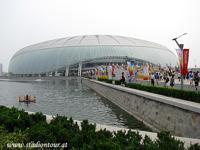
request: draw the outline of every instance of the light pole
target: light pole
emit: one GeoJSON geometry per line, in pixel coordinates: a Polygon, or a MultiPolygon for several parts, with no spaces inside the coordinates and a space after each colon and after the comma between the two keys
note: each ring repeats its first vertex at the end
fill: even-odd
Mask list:
{"type": "Polygon", "coordinates": [[[183,90],[183,74],[182,73],[184,72],[181,72],[181,65],[183,70],[183,50],[184,44],[179,44],[177,40],[178,39],[183,36],[187,34],[188,33],[185,33],[177,37],[172,39],[173,40],[174,40],[180,49],[181,51],[181,59],[180,66],[181,80],[181,90],[183,90]]]}

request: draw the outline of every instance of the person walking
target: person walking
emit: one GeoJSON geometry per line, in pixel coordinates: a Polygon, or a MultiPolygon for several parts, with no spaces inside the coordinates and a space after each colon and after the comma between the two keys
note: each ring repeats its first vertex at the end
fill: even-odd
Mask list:
{"type": "Polygon", "coordinates": [[[169,78],[167,74],[166,77],[164,79],[164,87],[167,87],[168,81],[169,83],[169,78]]]}
{"type": "Polygon", "coordinates": [[[196,92],[198,90],[199,82],[200,78],[199,80],[199,74],[198,76],[199,72],[197,71],[194,76],[194,80],[196,92]]]}
{"type": "Polygon", "coordinates": [[[136,70],[135,73],[134,77],[135,75],[135,80],[137,83],[138,74],[138,70],[136,70]]]}
{"type": "Polygon", "coordinates": [[[154,78],[155,76],[156,84],[159,85],[159,78],[160,80],[159,72],[156,72],[154,78]]]}
{"type": "Polygon", "coordinates": [[[125,78],[124,73],[123,71],[122,74],[120,81],[122,85],[123,84],[124,86],[125,82],[125,78]]]}
{"type": "Polygon", "coordinates": [[[170,79],[170,85],[173,89],[174,85],[174,75],[172,75],[172,77],[170,79]]]}
{"type": "Polygon", "coordinates": [[[190,85],[193,85],[193,72],[191,70],[188,75],[190,83],[190,85]]]}
{"type": "Polygon", "coordinates": [[[154,86],[154,83],[155,77],[153,72],[151,75],[151,85],[154,86]]]}

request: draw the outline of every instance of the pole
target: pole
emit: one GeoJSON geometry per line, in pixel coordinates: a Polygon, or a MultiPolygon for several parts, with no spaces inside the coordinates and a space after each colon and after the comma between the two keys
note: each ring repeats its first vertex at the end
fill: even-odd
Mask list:
{"type": "MultiPolygon", "coordinates": [[[[184,44],[180,44],[178,43],[177,38],[175,38],[171,40],[174,40],[180,49],[181,51],[181,58],[180,67],[181,79],[181,90],[183,90],[183,73],[182,75],[183,71],[182,73],[181,69],[183,69],[183,50],[184,44]],[[181,68],[181,66],[182,66],[182,67],[181,68]]],[[[178,37],[179,39],[182,35],[178,37]]],[[[183,35],[185,35],[184,33],[183,35]]]]}
{"type": "Polygon", "coordinates": [[[181,51],[182,52],[181,55],[181,64],[180,64],[182,67],[179,68],[182,69],[181,72],[182,72],[181,75],[181,90],[183,90],[183,45],[184,47],[183,43],[182,46],[180,44],[181,49],[182,47],[181,51]]]}
{"type": "MultiPolygon", "coordinates": [[[[179,38],[187,34],[188,33],[183,33],[183,34],[178,37],[177,37],[171,40],[174,40],[180,49],[182,53],[181,58],[180,67],[182,64],[182,68],[183,70],[183,50],[184,44],[179,44],[177,40],[179,38]]],[[[182,75],[183,71],[182,70],[181,76],[181,90],[183,90],[183,73],[182,75]]],[[[181,69],[181,67],[179,68],[181,69]]],[[[179,71],[181,72],[181,70],[179,71]]]]}

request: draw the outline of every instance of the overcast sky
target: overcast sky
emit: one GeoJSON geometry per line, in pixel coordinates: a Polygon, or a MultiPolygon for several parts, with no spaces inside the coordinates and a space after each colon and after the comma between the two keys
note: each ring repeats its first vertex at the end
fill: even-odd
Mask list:
{"type": "Polygon", "coordinates": [[[194,68],[195,64],[200,68],[200,0],[121,0],[0,0],[0,61],[3,65],[3,70],[6,71],[8,70],[9,61],[15,52],[26,46],[48,40],[70,36],[78,35],[105,34],[127,36],[146,40],[158,43],[166,46],[175,53],[175,51],[178,47],[172,39],[186,32],[188,34],[182,37],[178,41],[185,44],[185,48],[190,48],[189,66],[194,68]]]}

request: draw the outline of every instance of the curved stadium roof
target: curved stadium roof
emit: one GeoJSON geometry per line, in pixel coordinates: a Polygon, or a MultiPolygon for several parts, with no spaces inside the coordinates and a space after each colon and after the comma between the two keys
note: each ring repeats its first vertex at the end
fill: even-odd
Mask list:
{"type": "Polygon", "coordinates": [[[177,57],[167,48],[159,44],[143,40],[127,37],[122,36],[100,35],[85,35],[83,36],[76,36],[58,39],[43,42],[26,47],[18,51],[12,58],[9,65],[9,72],[16,74],[29,74],[47,72],[60,68],[64,66],[68,66],[79,62],[102,57],[111,56],[124,56],[131,57],[148,61],[156,64],[167,65],[165,64],[177,65],[177,57]]]}

